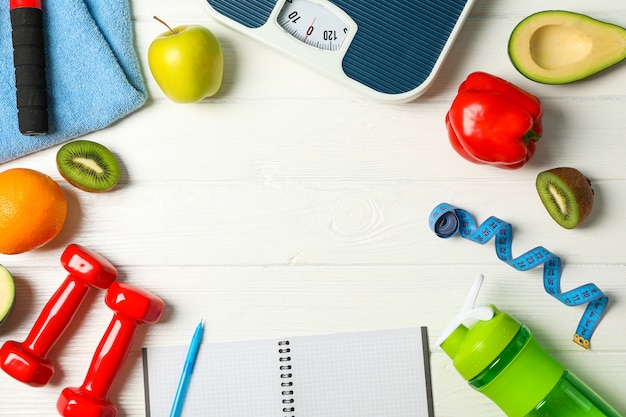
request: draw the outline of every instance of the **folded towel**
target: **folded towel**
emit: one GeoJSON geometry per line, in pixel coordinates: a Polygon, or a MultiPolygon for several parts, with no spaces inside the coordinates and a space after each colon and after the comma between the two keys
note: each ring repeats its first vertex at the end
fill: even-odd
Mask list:
{"type": "Polygon", "coordinates": [[[133,31],[128,0],[43,0],[43,9],[49,120],[49,133],[41,136],[23,136],[18,129],[10,19],[8,1],[0,6],[0,163],[52,146],[105,127],[139,108],[145,103],[147,96],[139,62],[133,43],[133,31]]]}

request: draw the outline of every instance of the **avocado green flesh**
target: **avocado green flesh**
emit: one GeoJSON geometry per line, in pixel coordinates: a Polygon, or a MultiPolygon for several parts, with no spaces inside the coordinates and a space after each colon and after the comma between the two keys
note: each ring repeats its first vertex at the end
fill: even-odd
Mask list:
{"type": "Polygon", "coordinates": [[[7,269],[0,265],[0,325],[4,320],[8,316],[12,309],[15,293],[14,281],[11,275],[7,269]]]}
{"type": "Polygon", "coordinates": [[[508,51],[511,61],[518,71],[531,80],[548,84],[564,84],[584,79],[604,70],[626,59],[626,29],[615,25],[597,20],[585,15],[561,10],[549,10],[534,14],[521,21],[514,29],[509,40],[508,51]]]}

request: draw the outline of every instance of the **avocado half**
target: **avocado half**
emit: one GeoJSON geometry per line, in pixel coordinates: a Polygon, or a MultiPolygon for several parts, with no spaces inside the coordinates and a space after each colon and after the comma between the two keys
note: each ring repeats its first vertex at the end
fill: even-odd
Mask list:
{"type": "Polygon", "coordinates": [[[585,15],[561,10],[547,10],[528,16],[515,27],[509,39],[508,52],[511,61],[518,71],[529,79],[546,84],[563,84],[581,80],[604,70],[626,59],[626,29],[612,24],[597,20],[585,15]]]}
{"type": "Polygon", "coordinates": [[[4,266],[0,265],[0,326],[5,319],[10,313],[12,309],[14,303],[15,293],[15,288],[14,281],[11,274],[4,266]]]}

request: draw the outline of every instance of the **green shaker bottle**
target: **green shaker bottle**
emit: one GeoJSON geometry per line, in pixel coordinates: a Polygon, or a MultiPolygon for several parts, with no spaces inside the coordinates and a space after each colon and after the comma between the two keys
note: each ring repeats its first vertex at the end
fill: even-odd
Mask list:
{"type": "Polygon", "coordinates": [[[494,306],[473,307],[482,279],[480,275],[461,312],[444,332],[438,343],[446,354],[451,358],[456,369],[471,386],[492,400],[508,417],[622,417],[617,412],[591,389],[541,348],[527,327],[506,313],[500,311],[494,306]],[[475,323],[468,327],[462,323],[470,318],[475,319],[475,323]]]}

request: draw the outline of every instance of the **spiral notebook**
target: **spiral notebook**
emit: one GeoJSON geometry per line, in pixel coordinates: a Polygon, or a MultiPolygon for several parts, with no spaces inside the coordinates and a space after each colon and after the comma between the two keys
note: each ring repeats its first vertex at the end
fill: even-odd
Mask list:
{"type": "MultiPolygon", "coordinates": [[[[201,345],[183,408],[182,417],[419,417],[433,417],[433,411],[427,331],[425,327],[355,332],[261,340],[211,343],[206,341],[201,345]]],[[[168,417],[186,354],[187,346],[157,346],[142,349],[144,370],[146,409],[146,417],[168,417]]]]}

